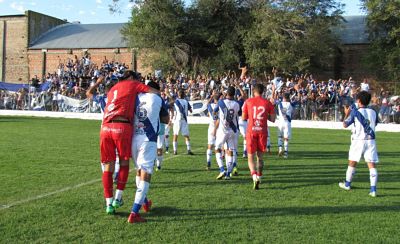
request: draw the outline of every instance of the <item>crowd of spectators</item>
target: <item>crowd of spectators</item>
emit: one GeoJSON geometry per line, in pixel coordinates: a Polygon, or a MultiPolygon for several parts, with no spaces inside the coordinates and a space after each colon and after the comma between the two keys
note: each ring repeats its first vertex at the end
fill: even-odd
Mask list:
{"type": "MultiPolygon", "coordinates": [[[[343,119],[343,107],[353,103],[356,95],[360,90],[370,91],[373,95],[371,105],[378,113],[382,123],[395,122],[399,123],[400,111],[400,97],[395,97],[388,91],[371,87],[366,78],[360,83],[351,78],[325,81],[320,81],[314,78],[311,74],[297,75],[286,77],[280,75],[275,68],[270,74],[265,73],[263,77],[256,79],[250,77],[245,67],[238,67],[243,71],[239,74],[229,71],[221,75],[214,75],[210,73],[192,76],[181,73],[168,74],[164,76],[159,72],[142,76],[142,82],[155,81],[159,83],[162,91],[169,99],[174,99],[182,88],[186,93],[189,101],[202,100],[209,100],[216,92],[222,92],[230,86],[236,87],[238,96],[241,90],[251,96],[251,86],[257,82],[261,82],[267,87],[264,97],[271,97],[274,90],[279,94],[289,93],[294,109],[293,119],[339,121],[343,119]]],[[[106,82],[118,79],[129,66],[122,63],[110,61],[105,57],[100,65],[93,63],[88,53],[80,58],[76,56],[72,59],[68,59],[65,63],[60,63],[57,71],[50,73],[41,81],[35,76],[31,81],[31,89],[21,89],[15,93],[10,93],[6,91],[0,91],[0,109],[22,109],[33,108],[37,104],[45,104],[45,109],[53,111],[66,111],[63,105],[64,96],[81,100],[86,99],[86,90],[96,82],[97,77],[104,74],[106,82]]],[[[105,91],[105,85],[100,85],[97,92],[102,95],[105,91]]],[[[97,108],[86,111],[92,112],[100,110],[97,108]]]]}

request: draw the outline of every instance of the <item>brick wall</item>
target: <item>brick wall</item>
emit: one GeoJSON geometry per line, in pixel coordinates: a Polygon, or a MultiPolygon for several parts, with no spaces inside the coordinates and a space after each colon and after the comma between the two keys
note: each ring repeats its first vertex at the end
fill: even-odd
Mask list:
{"type": "MultiPolygon", "coordinates": [[[[5,52],[0,55],[5,64],[4,77],[2,77],[4,81],[18,83],[25,83],[29,80],[28,71],[27,46],[27,32],[27,17],[23,16],[11,16],[9,17],[5,16],[0,18],[0,21],[5,27],[3,31],[3,35],[5,35],[5,42],[1,44],[5,47],[5,52]]],[[[4,40],[0,40],[1,42],[4,40]]]]}

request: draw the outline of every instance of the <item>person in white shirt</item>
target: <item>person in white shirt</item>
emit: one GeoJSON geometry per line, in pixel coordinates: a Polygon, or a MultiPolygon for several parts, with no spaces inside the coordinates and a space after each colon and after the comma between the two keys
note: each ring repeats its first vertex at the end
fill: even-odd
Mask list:
{"type": "Polygon", "coordinates": [[[363,91],[369,92],[370,88],[368,82],[368,80],[366,79],[364,79],[360,86],[360,90],[363,91]]]}
{"type": "Polygon", "coordinates": [[[214,114],[218,114],[218,118],[215,125],[216,129],[216,138],[215,149],[216,157],[220,172],[216,179],[222,179],[224,176],[226,180],[229,180],[233,169],[233,153],[237,146],[237,138],[236,134],[238,131],[238,113],[240,109],[238,102],[234,100],[235,92],[235,87],[230,86],[227,91],[226,98],[219,100],[217,105],[214,110],[214,114]],[[225,142],[227,146],[227,152],[225,157],[226,163],[227,171],[225,172],[221,155],[221,150],[223,150],[225,142]]]}
{"type": "Polygon", "coordinates": [[[215,123],[218,118],[218,114],[214,114],[214,110],[216,107],[218,103],[219,97],[219,95],[214,95],[207,106],[207,110],[209,122],[208,131],[208,140],[206,156],[207,160],[207,165],[206,169],[209,170],[211,169],[211,165],[212,151],[215,146],[216,135],[215,134],[215,123]]]}
{"type": "Polygon", "coordinates": [[[369,195],[372,197],[376,197],[377,193],[376,185],[377,187],[378,174],[376,166],[379,161],[377,151],[375,139],[375,128],[378,122],[378,117],[376,112],[368,106],[371,100],[371,94],[365,91],[362,91],[357,94],[356,100],[357,104],[349,107],[345,107],[345,119],[342,125],[346,128],[350,126],[352,130],[351,143],[349,154],[349,161],[346,173],[346,178],[345,182],[340,182],[339,187],[345,190],[350,190],[353,176],[355,173],[357,163],[360,161],[362,154],[368,166],[370,175],[370,191],[369,195]],[[358,105],[358,108],[355,106],[358,105]]]}
{"type": "Polygon", "coordinates": [[[285,159],[286,158],[288,157],[288,150],[289,140],[291,136],[291,120],[293,109],[290,102],[290,95],[289,93],[285,93],[283,99],[283,101],[278,101],[277,105],[278,109],[278,142],[278,146],[279,150],[278,155],[281,156],[283,155],[285,159]]]}
{"type": "Polygon", "coordinates": [[[192,110],[191,106],[185,98],[185,92],[184,90],[180,90],[178,94],[178,98],[175,100],[174,105],[173,128],[173,145],[174,155],[177,155],[177,147],[178,143],[177,142],[179,133],[180,134],[182,134],[185,138],[187,149],[187,154],[189,155],[193,155],[191,149],[189,133],[189,128],[187,120],[188,112],[188,111],[192,112],[192,110]]]}

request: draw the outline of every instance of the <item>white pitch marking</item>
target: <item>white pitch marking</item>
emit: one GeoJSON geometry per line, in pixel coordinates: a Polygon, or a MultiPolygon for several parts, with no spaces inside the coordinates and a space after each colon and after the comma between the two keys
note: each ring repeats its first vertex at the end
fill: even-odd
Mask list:
{"type": "MultiPolygon", "coordinates": [[[[4,205],[0,205],[0,211],[6,209],[22,204],[40,199],[50,196],[67,191],[79,188],[83,186],[91,185],[92,184],[101,181],[101,179],[97,179],[78,184],[77,185],[63,188],[56,191],[51,192],[39,195],[22,200],[17,201],[9,204],[4,205]]],[[[170,157],[162,161],[166,161],[177,157],[183,156],[181,155],[174,155],[170,157]]],[[[195,150],[193,151],[197,151],[199,150],[195,150]]],[[[133,169],[130,170],[130,171],[131,172],[133,169]]]]}

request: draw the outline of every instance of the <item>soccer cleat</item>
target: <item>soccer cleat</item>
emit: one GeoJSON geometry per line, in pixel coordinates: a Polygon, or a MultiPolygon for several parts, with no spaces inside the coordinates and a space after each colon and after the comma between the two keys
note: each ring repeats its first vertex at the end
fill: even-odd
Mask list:
{"type": "Polygon", "coordinates": [[[187,153],[189,155],[194,155],[194,153],[190,150],[188,150],[187,153]]]}
{"type": "Polygon", "coordinates": [[[286,160],[288,157],[288,152],[286,150],[283,155],[283,156],[286,160]]]}
{"type": "Polygon", "coordinates": [[[283,156],[283,151],[281,149],[278,153],[278,155],[279,157],[283,156]]]}
{"type": "Polygon", "coordinates": [[[374,197],[376,197],[377,196],[376,191],[373,191],[369,193],[369,196],[374,197]]]}
{"type": "Polygon", "coordinates": [[[176,155],[177,155],[177,151],[174,151],[173,154],[176,155]]]}
{"type": "Polygon", "coordinates": [[[259,188],[260,182],[258,179],[257,181],[253,181],[253,188],[254,190],[258,190],[259,188]]]}
{"type": "Polygon", "coordinates": [[[121,200],[115,199],[114,199],[112,203],[112,207],[115,209],[119,208],[124,205],[123,199],[121,197],[121,200]]]}
{"type": "Polygon", "coordinates": [[[224,179],[225,180],[231,180],[231,177],[228,175],[226,175],[224,179]]]}
{"type": "Polygon", "coordinates": [[[141,214],[137,213],[131,212],[128,218],[128,222],[133,224],[134,223],[142,223],[147,221],[139,215],[141,214]]]}
{"type": "Polygon", "coordinates": [[[112,205],[108,205],[107,207],[106,205],[106,213],[111,215],[115,214],[115,210],[113,206],[112,205]]]}
{"type": "Polygon", "coordinates": [[[225,172],[221,172],[216,178],[218,180],[222,179],[225,175],[225,172]]]}
{"type": "Polygon", "coordinates": [[[239,174],[238,175],[238,171],[237,167],[234,167],[232,173],[234,176],[238,176],[239,174]]]}
{"type": "Polygon", "coordinates": [[[143,209],[145,213],[150,212],[152,204],[152,201],[150,200],[148,200],[148,202],[144,204],[143,205],[143,209]]]}
{"type": "Polygon", "coordinates": [[[339,182],[339,187],[343,189],[349,191],[347,190],[351,190],[351,187],[350,186],[346,186],[345,182],[339,182]]]}

